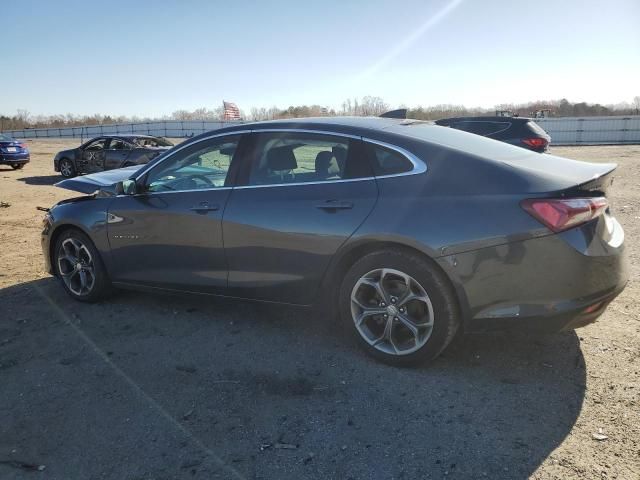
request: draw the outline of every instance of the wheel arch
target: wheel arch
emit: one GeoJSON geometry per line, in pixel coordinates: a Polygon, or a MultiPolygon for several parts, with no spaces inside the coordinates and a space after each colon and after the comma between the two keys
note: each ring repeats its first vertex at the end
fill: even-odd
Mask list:
{"type": "Polygon", "coordinates": [[[68,160],[72,165],[76,173],[80,173],[78,171],[77,163],[75,159],[68,155],[67,155],[60,157],[57,162],[59,173],[61,170],[60,165],[64,160],[68,160]]]}
{"type": "Polygon", "coordinates": [[[95,244],[91,238],[90,234],[83,228],[79,225],[71,223],[62,223],[55,226],[50,235],[50,239],[48,247],[48,251],[49,259],[51,267],[51,273],[56,275],[56,266],[54,261],[55,247],[60,236],[66,232],[71,230],[75,230],[79,231],[88,237],[91,242],[95,244]]]}
{"type": "Polygon", "coordinates": [[[375,240],[371,240],[355,242],[342,248],[334,257],[325,274],[322,284],[322,298],[331,305],[335,305],[335,297],[338,291],[342,279],[350,267],[358,260],[371,253],[382,250],[391,249],[400,251],[418,256],[425,260],[437,270],[441,272],[449,284],[454,294],[462,315],[463,323],[468,316],[470,310],[467,296],[461,284],[456,280],[454,275],[440,262],[436,261],[433,256],[416,246],[394,239],[375,240]]]}

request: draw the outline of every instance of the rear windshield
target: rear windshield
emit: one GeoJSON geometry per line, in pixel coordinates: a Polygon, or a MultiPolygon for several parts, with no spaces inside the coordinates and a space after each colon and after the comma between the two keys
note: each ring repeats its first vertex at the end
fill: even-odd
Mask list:
{"type": "Polygon", "coordinates": [[[547,132],[541,127],[536,123],[530,120],[527,124],[530,130],[537,134],[542,135],[547,135],[547,132]]]}
{"type": "Polygon", "coordinates": [[[0,134],[0,141],[3,142],[13,142],[14,140],[13,138],[3,134],[0,134]]]}
{"type": "Polygon", "coordinates": [[[450,124],[451,128],[453,128],[484,136],[488,136],[496,134],[509,128],[511,124],[508,122],[486,121],[461,121],[450,124]]]}

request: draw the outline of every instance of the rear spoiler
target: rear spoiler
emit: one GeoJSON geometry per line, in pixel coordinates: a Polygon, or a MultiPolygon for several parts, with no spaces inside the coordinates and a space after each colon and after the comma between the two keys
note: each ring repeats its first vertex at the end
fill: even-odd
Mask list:
{"type": "Polygon", "coordinates": [[[405,119],[407,118],[407,110],[408,109],[404,108],[402,109],[398,109],[386,112],[380,115],[379,117],[384,118],[405,119]]]}

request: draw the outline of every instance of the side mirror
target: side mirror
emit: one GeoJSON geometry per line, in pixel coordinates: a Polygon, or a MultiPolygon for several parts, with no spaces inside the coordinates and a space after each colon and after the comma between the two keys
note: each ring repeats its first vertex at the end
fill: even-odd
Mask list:
{"type": "Polygon", "coordinates": [[[137,186],[135,180],[127,179],[116,184],[116,193],[119,195],[134,195],[137,191],[137,186]]]}

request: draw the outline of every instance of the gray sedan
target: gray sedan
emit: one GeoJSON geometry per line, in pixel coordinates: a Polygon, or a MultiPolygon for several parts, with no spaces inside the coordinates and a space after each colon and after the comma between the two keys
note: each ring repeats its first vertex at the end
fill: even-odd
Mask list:
{"type": "Polygon", "coordinates": [[[172,147],[172,143],[163,138],[144,135],[110,135],[93,138],[76,148],[59,152],[54,159],[54,170],[61,173],[63,177],[68,178],[85,173],[91,173],[146,163],[166,150],[172,147]]]}
{"type": "Polygon", "coordinates": [[[579,327],[598,318],[627,282],[623,231],[606,199],[616,165],[587,163],[541,154],[476,135],[423,122],[383,118],[346,118],[342,117],[252,123],[231,127],[194,137],[146,165],[62,180],[58,185],[87,195],[56,204],[45,217],[42,244],[47,270],[57,276],[71,297],[82,302],[102,299],[116,287],[217,295],[308,306],[336,315],[367,352],[386,362],[403,365],[434,359],[457,333],[508,328],[554,331],[579,327]]]}

